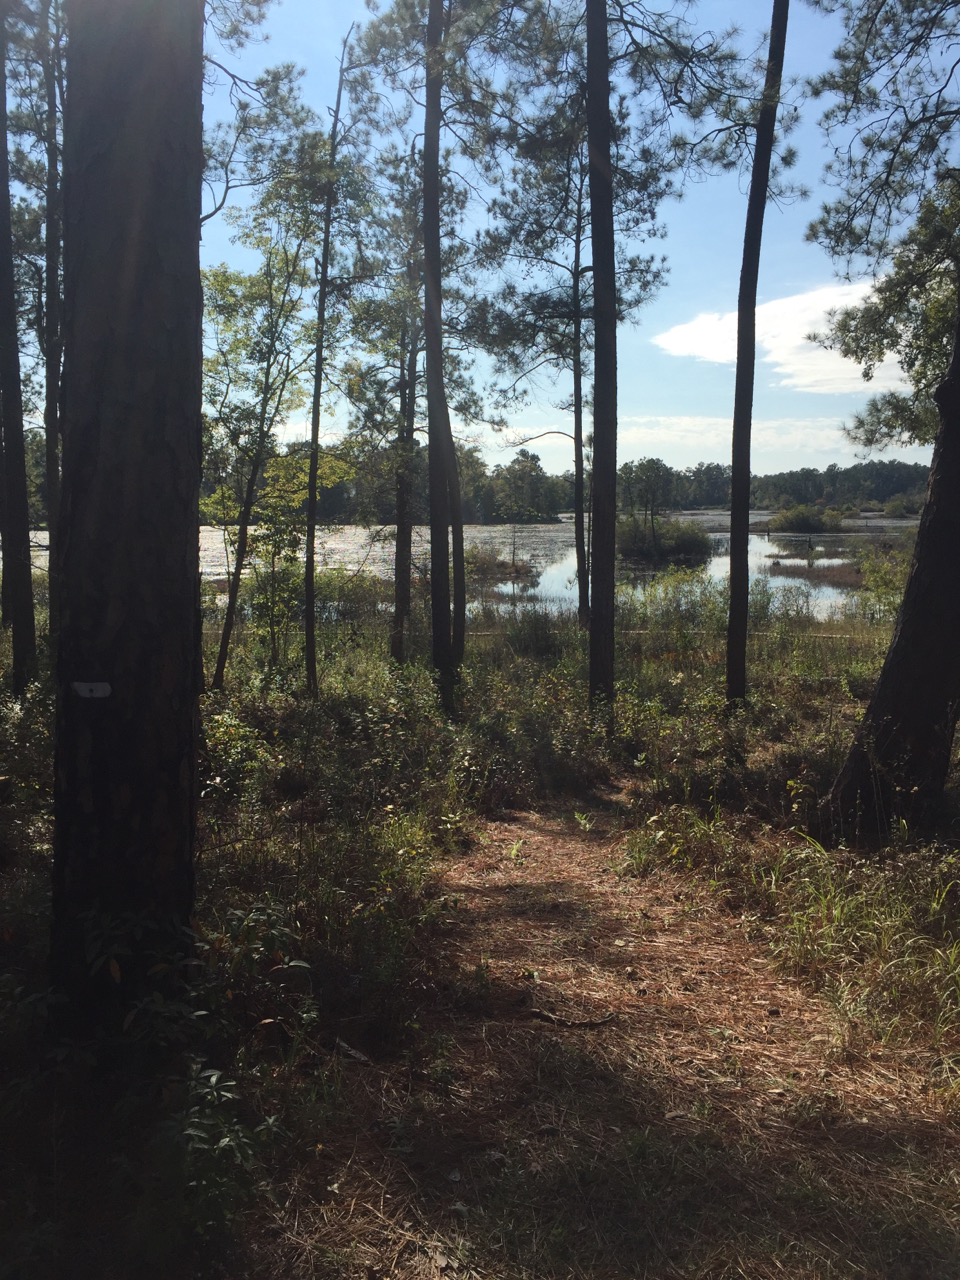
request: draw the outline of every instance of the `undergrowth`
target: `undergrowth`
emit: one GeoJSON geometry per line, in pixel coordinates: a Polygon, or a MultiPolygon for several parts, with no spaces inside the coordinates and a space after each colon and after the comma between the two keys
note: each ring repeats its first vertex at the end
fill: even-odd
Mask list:
{"type": "MultiPolygon", "coordinates": [[[[724,587],[697,573],[676,571],[618,605],[618,699],[612,718],[586,709],[586,639],[575,619],[526,608],[478,613],[451,718],[442,714],[424,651],[403,669],[388,662],[380,592],[361,582],[331,581],[320,623],[321,680],[315,702],[301,694],[299,635],[266,622],[255,582],[240,620],[225,693],[204,697],[196,920],[178,988],[132,1010],[121,1033],[66,1040],[56,1034],[56,1000],[44,976],[49,900],[52,699],[46,679],[0,706],[0,867],[6,888],[0,908],[0,1065],[7,1083],[2,1110],[0,1233],[10,1242],[0,1275],[22,1277],[93,1277],[202,1275],[212,1256],[228,1266],[233,1223],[278,1194],[288,1165],[350,1119],[345,1062],[418,1053],[419,1015],[433,988],[440,903],[432,881],[437,860],[466,848],[481,817],[567,795],[585,803],[613,779],[628,780],[636,803],[624,855],[625,870],[640,876],[665,865],[703,877],[769,941],[781,964],[830,996],[849,1025],[871,1035],[931,1044],[947,1059],[956,1017],[957,883],[947,847],[901,833],[880,859],[826,851],[796,834],[841,761],[887,644],[886,626],[870,616],[817,621],[805,589],[755,585],[751,594],[753,697],[732,717],[723,706],[724,587]],[[98,1252],[100,1234],[114,1241],[114,1254],[98,1252]]],[[[215,641],[217,601],[208,596],[207,640],[215,641]]]]}
{"type": "Polygon", "coordinates": [[[827,851],[809,837],[746,817],[675,804],[650,815],[629,834],[624,845],[623,872],[643,877],[665,867],[706,876],[709,884],[770,948],[782,967],[828,996],[852,1038],[875,1037],[884,1042],[925,1045],[939,1054],[943,1085],[956,1080],[957,1065],[954,1050],[958,1033],[958,884],[956,858],[947,845],[911,839],[906,831],[884,860],[869,859],[845,849],[827,851]]]}

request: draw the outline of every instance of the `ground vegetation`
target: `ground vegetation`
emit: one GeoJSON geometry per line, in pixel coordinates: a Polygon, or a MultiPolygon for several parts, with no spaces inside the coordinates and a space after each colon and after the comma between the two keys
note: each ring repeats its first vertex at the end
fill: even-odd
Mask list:
{"type": "MultiPolygon", "coordinates": [[[[385,586],[337,572],[318,575],[319,691],[306,697],[298,629],[279,647],[256,579],[244,586],[229,690],[205,695],[193,955],[179,988],[132,1005],[112,1031],[50,1040],[55,1004],[46,984],[51,698],[44,679],[4,705],[2,839],[5,892],[0,925],[4,1090],[0,1174],[7,1257],[26,1276],[92,1276],[343,1275],[357,1269],[414,1276],[430,1268],[484,1277],[626,1274],[703,1275],[706,1267],[802,1277],[828,1264],[839,1276],[939,1274],[953,1255],[952,1149],[946,1122],[954,1095],[956,896],[951,819],[931,830],[898,828],[880,865],[852,849],[828,854],[802,831],[839,764],[885,651],[899,582],[885,561],[842,617],[819,623],[802,588],[751,590],[751,661],[759,674],[752,702],[733,720],[724,710],[725,587],[694,571],[672,571],[618,606],[618,695],[613,723],[585,708],[586,640],[576,618],[490,602],[476,607],[454,720],[440,713],[430,673],[428,599],[414,597],[411,662],[400,668],[386,656],[385,586]]],[[[204,608],[207,664],[215,662],[223,604],[211,593],[204,608]]],[[[125,961],[105,935],[92,959],[108,972],[125,961]]]]}

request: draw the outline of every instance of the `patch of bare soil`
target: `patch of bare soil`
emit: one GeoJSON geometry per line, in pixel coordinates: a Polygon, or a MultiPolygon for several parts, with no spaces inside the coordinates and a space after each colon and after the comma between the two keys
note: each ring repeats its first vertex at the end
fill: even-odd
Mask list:
{"type": "Polygon", "coordinates": [[[609,811],[576,816],[573,809],[516,814],[487,826],[468,853],[448,863],[441,888],[443,964],[439,984],[420,1020],[416,1052],[386,1065],[344,1055],[339,1060],[339,1103],[352,1125],[299,1168],[296,1215],[278,1206],[273,1274],[377,1280],[572,1278],[858,1277],[862,1280],[937,1280],[957,1274],[953,1179],[955,1146],[942,1099],[928,1090],[924,1062],[910,1052],[851,1041],[826,1003],[798,982],[779,975],[765,950],[702,881],[663,872],[639,881],[619,876],[616,805],[609,811]]]}

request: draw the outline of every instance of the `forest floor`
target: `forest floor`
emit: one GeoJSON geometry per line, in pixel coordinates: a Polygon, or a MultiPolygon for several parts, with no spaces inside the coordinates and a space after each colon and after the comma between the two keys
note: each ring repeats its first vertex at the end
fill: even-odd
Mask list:
{"type": "Polygon", "coordinates": [[[614,791],[585,814],[558,803],[543,812],[512,813],[482,825],[468,849],[442,866],[437,898],[440,962],[421,1006],[412,1051],[381,1061],[359,1027],[344,1025],[325,1088],[323,1142],[290,1169],[288,1202],[280,1201],[267,1231],[260,1213],[257,1274],[365,1280],[580,1280],[857,1277],[863,1280],[938,1280],[957,1275],[955,1145],[950,1099],[934,1085],[930,1054],[871,1040],[807,985],[778,971],[757,921],[696,874],[657,869],[641,880],[622,875],[620,847],[630,796],[614,791]]]}

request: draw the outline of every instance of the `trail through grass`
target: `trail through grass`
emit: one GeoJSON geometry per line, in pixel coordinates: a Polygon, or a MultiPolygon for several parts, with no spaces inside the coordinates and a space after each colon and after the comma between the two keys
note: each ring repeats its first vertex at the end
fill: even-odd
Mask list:
{"type": "Polygon", "coordinates": [[[480,1280],[766,1277],[937,1278],[952,1274],[955,1244],[954,1145],[943,1092],[932,1088],[933,1054],[860,1036],[829,1002],[779,968],[750,914],[734,911],[702,875],[661,865],[641,880],[621,875],[632,797],[620,793],[602,808],[560,806],[506,817],[483,826],[469,851],[447,859],[438,888],[442,962],[418,1016],[418,1036],[401,1061],[342,1058],[345,1128],[292,1170],[291,1200],[273,1218],[274,1273],[292,1276],[471,1277],[480,1280]]]}

